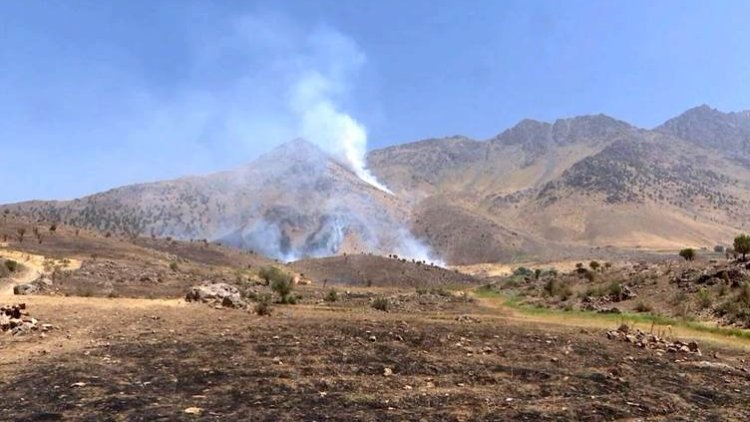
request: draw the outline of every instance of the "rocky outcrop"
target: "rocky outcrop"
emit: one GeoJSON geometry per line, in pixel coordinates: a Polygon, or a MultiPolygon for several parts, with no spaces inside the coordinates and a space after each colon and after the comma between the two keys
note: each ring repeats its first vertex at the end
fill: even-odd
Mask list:
{"type": "Polygon", "coordinates": [[[53,327],[48,324],[39,324],[38,320],[30,316],[24,303],[19,304],[7,305],[0,305],[0,332],[5,333],[10,333],[13,335],[21,335],[26,334],[32,331],[38,330],[47,331],[53,327]]]}
{"type": "Polygon", "coordinates": [[[247,302],[243,299],[239,290],[235,287],[225,283],[216,283],[212,284],[206,283],[202,285],[192,287],[185,297],[188,302],[196,302],[207,303],[215,306],[222,307],[236,308],[243,309],[247,307],[247,302]]]}

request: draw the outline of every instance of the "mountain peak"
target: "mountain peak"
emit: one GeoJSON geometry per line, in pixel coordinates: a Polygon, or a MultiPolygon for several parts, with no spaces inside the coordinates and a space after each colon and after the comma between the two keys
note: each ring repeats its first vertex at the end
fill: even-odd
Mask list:
{"type": "Polygon", "coordinates": [[[655,130],[664,133],[676,136],[703,146],[728,151],[750,153],[750,114],[746,112],[726,113],[704,104],[690,109],[658,126],[655,130]]]}
{"type": "Polygon", "coordinates": [[[541,145],[553,143],[562,144],[575,143],[584,140],[605,140],[616,134],[634,128],[627,123],[603,114],[585,115],[557,120],[552,124],[531,119],[524,119],[511,128],[503,132],[490,141],[509,145],[513,144],[530,145],[541,145]]]}

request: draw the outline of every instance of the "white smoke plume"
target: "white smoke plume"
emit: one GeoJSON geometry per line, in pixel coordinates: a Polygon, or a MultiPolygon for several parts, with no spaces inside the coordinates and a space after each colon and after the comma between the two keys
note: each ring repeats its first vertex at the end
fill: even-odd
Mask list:
{"type": "Polygon", "coordinates": [[[367,135],[364,126],[359,123],[347,114],[337,109],[330,97],[331,82],[324,76],[317,72],[313,71],[301,78],[294,87],[292,107],[299,114],[301,125],[300,133],[302,137],[320,146],[345,162],[360,179],[373,186],[388,193],[392,193],[387,187],[379,182],[366,168],[365,159],[367,148],[367,135]]]}

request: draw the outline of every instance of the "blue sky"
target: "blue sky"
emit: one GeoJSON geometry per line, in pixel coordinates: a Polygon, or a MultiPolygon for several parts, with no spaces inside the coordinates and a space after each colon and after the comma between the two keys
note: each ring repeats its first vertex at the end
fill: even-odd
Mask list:
{"type": "Polygon", "coordinates": [[[460,134],[485,140],[526,117],[544,120],[601,112],[649,128],[691,107],[705,103],[726,111],[750,109],[750,33],[747,29],[750,2],[636,1],[318,1],[226,2],[152,1],[103,2],[81,1],[5,1],[0,8],[0,202],[71,198],[125,184],[221,170],[244,164],[275,145],[299,135],[317,136],[304,110],[310,81],[315,82],[314,99],[366,127],[369,149],[426,138],[460,134]]]}

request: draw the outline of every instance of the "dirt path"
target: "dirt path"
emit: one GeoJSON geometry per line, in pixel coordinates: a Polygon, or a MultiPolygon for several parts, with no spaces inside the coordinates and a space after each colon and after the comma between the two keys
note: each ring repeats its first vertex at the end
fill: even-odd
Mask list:
{"type": "Polygon", "coordinates": [[[524,312],[506,305],[506,299],[501,297],[491,298],[473,296],[484,309],[490,309],[494,314],[503,319],[514,322],[519,325],[527,324],[536,326],[540,325],[576,327],[584,329],[598,329],[607,330],[616,328],[618,324],[625,322],[647,332],[651,331],[660,332],[669,337],[684,339],[693,339],[712,343],[717,345],[728,346],[750,351],[750,340],[711,332],[702,331],[686,326],[661,325],[642,322],[634,322],[625,316],[620,317],[609,315],[587,314],[558,312],[540,313],[524,312]]]}
{"type": "MultiPolygon", "coordinates": [[[[129,308],[143,308],[157,306],[185,306],[185,301],[181,299],[151,299],[119,298],[115,300],[109,298],[38,295],[24,295],[22,301],[31,304],[45,304],[52,305],[64,303],[71,306],[84,304],[102,309],[129,308]]],[[[5,244],[0,244],[0,257],[17,261],[25,267],[23,272],[0,284],[0,303],[13,302],[20,300],[13,294],[13,286],[20,284],[29,283],[37,279],[45,273],[45,262],[49,260],[43,256],[7,249],[5,244]]],[[[82,264],[80,260],[70,258],[64,263],[58,260],[53,261],[53,265],[60,264],[66,270],[74,271],[80,268],[82,264]]]]}

